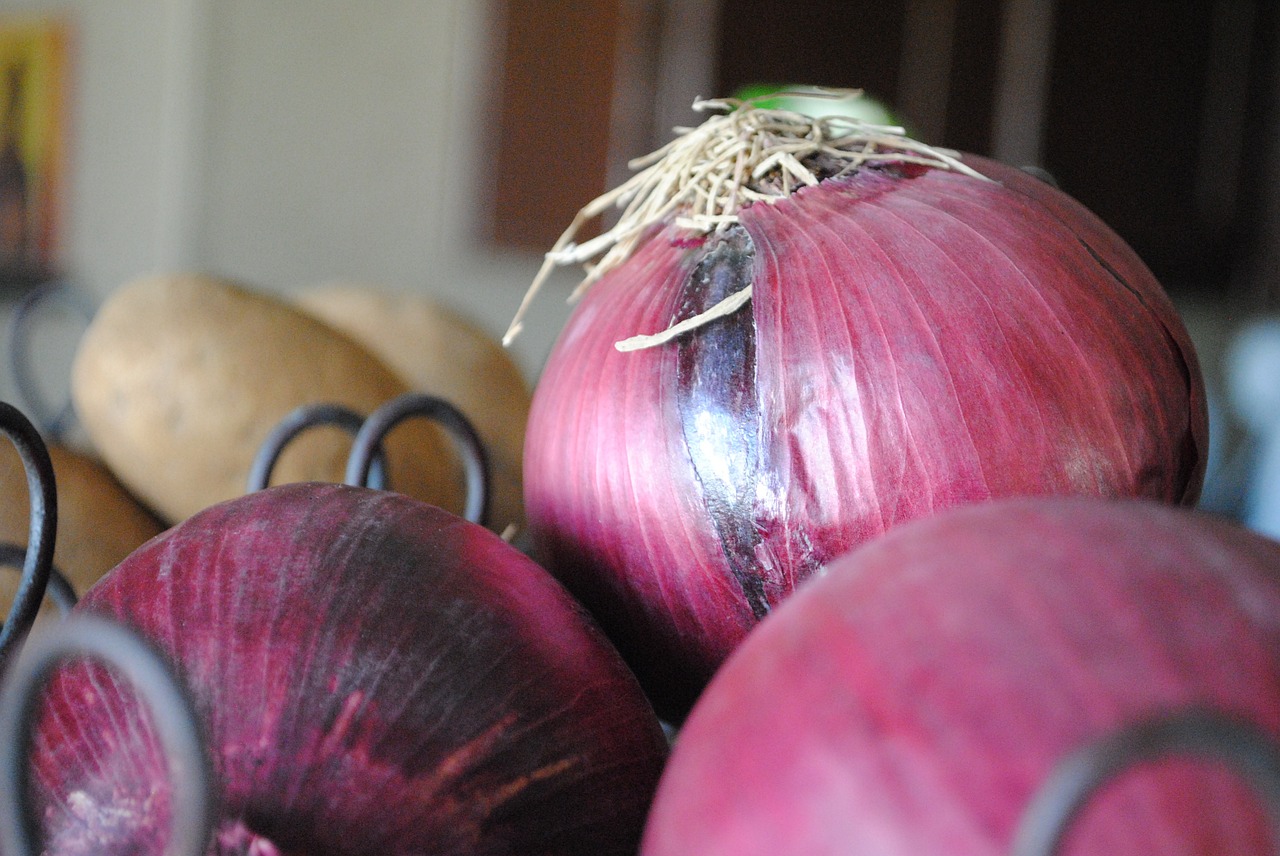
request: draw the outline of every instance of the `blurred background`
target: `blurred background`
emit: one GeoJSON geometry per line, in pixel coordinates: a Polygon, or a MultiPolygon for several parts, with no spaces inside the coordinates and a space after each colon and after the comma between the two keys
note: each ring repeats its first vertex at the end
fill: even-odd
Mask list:
{"type": "MultiPolygon", "coordinates": [[[[889,107],[921,140],[1043,169],[1131,243],[1180,305],[1210,382],[1214,444],[1205,507],[1280,530],[1280,204],[1280,4],[1265,0],[495,0],[0,0],[0,29],[44,35],[36,66],[0,70],[0,105],[9,163],[27,170],[26,197],[38,206],[24,257],[4,259],[4,314],[36,283],[58,278],[98,300],[132,279],[152,272],[190,270],[221,274],[277,294],[339,279],[434,296],[498,336],[507,327],[546,250],[583,204],[627,175],[627,161],[669,140],[673,126],[696,122],[694,98],[729,94],[753,84],[859,87],[889,107]],[[57,132],[41,143],[32,122],[57,132]]],[[[562,270],[537,302],[512,352],[532,382],[568,313],[565,300],[578,272],[562,270]]],[[[80,322],[74,316],[51,320],[33,345],[52,398],[63,388],[80,322]]],[[[0,396],[12,399],[12,380],[4,376],[0,396]]]]}

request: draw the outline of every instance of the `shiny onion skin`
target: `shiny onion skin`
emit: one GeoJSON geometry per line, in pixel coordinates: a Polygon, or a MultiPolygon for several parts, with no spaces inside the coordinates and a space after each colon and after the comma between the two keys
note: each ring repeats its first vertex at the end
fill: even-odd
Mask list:
{"type": "Polygon", "coordinates": [[[667,225],[589,289],[562,332],[535,391],[526,447],[526,507],[536,556],[595,612],[665,716],[679,720],[722,660],[755,624],[825,562],[903,522],[963,503],[1014,495],[1075,494],[1193,503],[1203,482],[1208,416],[1200,367],[1186,330],[1162,288],[1128,246],[1080,204],[1036,178],[986,159],[963,159],[995,182],[942,169],[873,167],[740,210],[740,226],[700,240],[667,225]],[[751,282],[749,306],[659,347],[623,354],[613,344],[637,333],[652,333],[705,309],[751,282]]]}
{"type": "MultiPolygon", "coordinates": [[[[777,856],[834,854],[1004,856],[1025,808],[1059,761],[1121,727],[1191,708],[1244,720],[1274,738],[1280,733],[1280,544],[1207,515],[1144,500],[1038,497],[1000,500],[951,510],[907,524],[833,562],[752,632],[718,672],[683,725],[658,790],[642,846],[642,856],[777,856]]],[[[1181,758],[1137,767],[1106,785],[1074,822],[1060,856],[1217,855],[1271,853],[1261,800],[1227,768],[1181,758]]]]}
{"type": "MultiPolygon", "coordinates": [[[[270,488],[208,508],[143,546],[90,590],[77,609],[115,618],[138,630],[173,659],[205,722],[223,805],[211,854],[387,856],[410,854],[633,854],[667,748],[660,724],[630,671],[577,603],[546,572],[482,527],[400,494],[339,485],[303,483],[270,488]]],[[[33,745],[34,778],[50,852],[60,854],[160,853],[169,795],[163,764],[131,694],[97,668],[78,667],[55,675],[33,745]]]]}

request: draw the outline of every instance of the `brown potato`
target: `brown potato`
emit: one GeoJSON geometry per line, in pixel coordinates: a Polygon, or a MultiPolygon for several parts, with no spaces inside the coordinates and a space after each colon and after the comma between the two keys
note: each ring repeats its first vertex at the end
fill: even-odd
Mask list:
{"type": "MultiPolygon", "coordinates": [[[[294,306],[226,280],[201,274],[152,276],[127,284],[107,298],[82,338],[72,368],[72,398],[93,445],[120,480],[169,522],[177,522],[212,504],[244,494],[252,462],[270,429],[301,404],[336,403],[365,414],[409,389],[403,380],[363,346],[294,306]]],[[[462,474],[456,456],[437,427],[420,421],[393,432],[386,442],[390,479],[397,490],[455,512],[462,510],[462,474]]],[[[274,470],[273,483],[315,480],[341,482],[351,438],[340,429],[328,427],[305,432],[286,448],[274,470]]]]}
{"type": "MultiPolygon", "coordinates": [[[[55,476],[57,507],[54,564],[66,577],[77,595],[81,595],[103,575],[145,542],[163,530],[163,524],[136,500],[128,492],[101,463],[82,453],[57,444],[50,444],[48,449],[55,476]]],[[[0,541],[25,547],[30,533],[30,502],[26,474],[18,451],[8,442],[0,442],[0,541]]],[[[10,570],[0,575],[0,617],[8,612],[20,578],[17,572],[10,570]]]]}
{"type": "Polygon", "coordinates": [[[300,292],[296,301],[302,308],[365,345],[416,390],[436,395],[450,402],[471,420],[488,451],[493,475],[491,526],[496,531],[523,526],[522,454],[531,393],[522,371],[498,340],[456,312],[425,296],[394,294],[373,286],[349,283],[327,283],[300,292]]]}

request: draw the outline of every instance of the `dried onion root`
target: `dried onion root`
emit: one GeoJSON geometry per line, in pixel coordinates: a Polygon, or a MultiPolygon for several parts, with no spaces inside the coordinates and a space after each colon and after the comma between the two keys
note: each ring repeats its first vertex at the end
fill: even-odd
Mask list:
{"type": "MultiPolygon", "coordinates": [[[[629,258],[651,227],[668,221],[698,237],[737,223],[740,208],[758,202],[771,203],[788,196],[801,185],[817,185],[822,177],[846,174],[865,164],[889,162],[955,170],[977,178],[986,178],[959,161],[955,152],[929,146],[907,137],[902,127],[867,123],[845,116],[810,117],[796,112],[759,106],[776,93],[749,99],[699,99],[692,104],[695,111],[716,113],[696,128],[676,128],[677,137],[662,148],[628,163],[635,176],[584,206],[548,252],[502,341],[507,346],[521,330],[527,308],[555,267],[581,264],[587,273],[569,298],[576,301],[590,285],[629,258]],[[578,245],[573,239],[586,224],[612,207],[623,211],[612,228],[578,245]]],[[[707,311],[655,335],[641,335],[615,343],[623,351],[653,347],[740,308],[750,300],[750,285],[707,311]]],[[[861,90],[821,89],[802,94],[837,99],[861,98],[861,90]]]]}

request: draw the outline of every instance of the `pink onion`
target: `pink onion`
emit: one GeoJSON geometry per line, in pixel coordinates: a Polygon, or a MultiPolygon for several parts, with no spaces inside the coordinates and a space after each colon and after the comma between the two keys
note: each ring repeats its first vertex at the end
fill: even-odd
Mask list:
{"type": "MultiPolygon", "coordinates": [[[[718,672],[685,721],[659,787],[642,847],[643,855],[839,854],[990,856],[1007,853],[1020,818],[1060,761],[1117,729],[1186,710],[1207,711],[1249,724],[1274,739],[1280,732],[1280,544],[1210,516],[1144,500],[1009,498],[950,510],[900,527],[834,561],[754,630],[718,672]]],[[[1225,769],[1183,760],[1135,768],[1096,795],[1071,829],[1063,854],[1253,854],[1266,852],[1266,823],[1257,797],[1225,769]]]]}
{"type": "Polygon", "coordinates": [[[1273,838],[1280,833],[1280,742],[1244,717],[1198,708],[1192,708],[1164,713],[1132,722],[1078,748],[1059,761],[1023,813],[1011,849],[1012,856],[1055,856],[1070,839],[1074,821],[1087,809],[1092,798],[1135,767],[1178,757],[1225,764],[1252,786],[1268,810],[1273,838]]]}
{"type": "MultiPolygon", "coordinates": [[[[357,487],[306,483],[271,487],[206,509],[143,546],[94,586],[75,609],[121,621],[168,655],[206,725],[216,779],[221,784],[221,812],[211,854],[633,854],[667,746],[660,724],[630,671],[582,609],[551,576],[490,531],[403,495],[357,487]]],[[[132,695],[98,670],[68,667],[53,677],[33,742],[34,784],[51,852],[156,853],[170,782],[132,695]]]]}
{"type": "MultiPolygon", "coordinates": [[[[526,505],[535,554],[597,614],[663,712],[678,717],[745,633],[827,561],[903,522],[962,503],[1014,495],[1069,494],[1151,498],[1190,505],[1198,497],[1205,463],[1207,416],[1202,376],[1187,332],[1159,283],[1123,241],[1073,199],[1025,173],[979,157],[939,155],[923,166],[913,142],[891,136],[880,160],[735,210],[735,223],[703,233],[675,218],[702,204],[700,195],[672,204],[623,260],[615,258],[570,316],[537,386],[526,436],[526,505]],[[653,348],[621,353],[615,342],[669,328],[751,285],[749,304],[653,348]]],[[[834,171],[819,152],[809,164],[819,178],[834,171]]],[[[551,261],[581,259],[570,244],[550,254],[551,261]]],[[[734,192],[759,192],[754,184],[738,183],[734,192]]]]}

